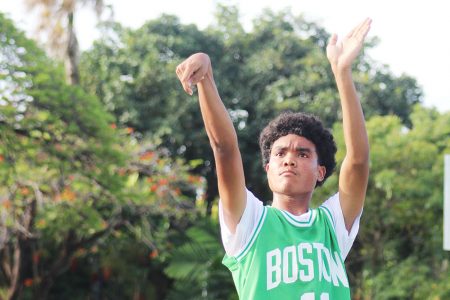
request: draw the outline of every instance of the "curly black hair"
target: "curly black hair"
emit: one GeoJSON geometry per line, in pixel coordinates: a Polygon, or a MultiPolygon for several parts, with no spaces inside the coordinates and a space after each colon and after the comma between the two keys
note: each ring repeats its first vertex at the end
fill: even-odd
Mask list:
{"type": "Polygon", "coordinates": [[[337,149],[334,139],[330,131],[324,127],[322,123],[317,117],[303,113],[283,112],[269,123],[261,132],[259,140],[259,145],[261,150],[263,166],[264,166],[269,162],[271,149],[275,141],[284,136],[291,134],[295,134],[303,137],[309,140],[315,145],[318,156],[318,163],[326,168],[326,173],[323,181],[317,181],[316,186],[321,186],[325,181],[334,171],[336,164],[335,156],[337,149]]]}

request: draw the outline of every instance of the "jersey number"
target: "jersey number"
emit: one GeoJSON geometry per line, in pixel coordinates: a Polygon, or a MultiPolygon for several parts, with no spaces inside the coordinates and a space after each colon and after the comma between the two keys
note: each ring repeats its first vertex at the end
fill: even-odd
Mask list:
{"type": "MultiPolygon", "coordinates": [[[[306,293],[301,296],[300,300],[315,300],[315,293],[313,292],[309,292],[311,293],[306,293]]],[[[329,294],[327,293],[321,293],[320,298],[320,300],[329,300],[329,294]]]]}

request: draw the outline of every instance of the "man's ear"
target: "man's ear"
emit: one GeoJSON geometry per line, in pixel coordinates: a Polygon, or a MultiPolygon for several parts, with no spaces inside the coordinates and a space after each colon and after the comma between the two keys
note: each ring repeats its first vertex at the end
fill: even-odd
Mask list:
{"type": "Polygon", "coordinates": [[[322,182],[324,179],[326,174],[326,170],[325,166],[323,166],[319,165],[318,168],[318,179],[316,179],[320,182],[322,182]]]}
{"type": "Polygon", "coordinates": [[[269,163],[267,163],[264,168],[266,172],[267,173],[269,169],[269,163]]]}

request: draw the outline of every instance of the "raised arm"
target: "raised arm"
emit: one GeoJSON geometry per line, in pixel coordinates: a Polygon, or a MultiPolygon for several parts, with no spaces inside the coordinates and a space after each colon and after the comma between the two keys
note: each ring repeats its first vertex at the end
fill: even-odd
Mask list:
{"type": "Polygon", "coordinates": [[[219,194],[221,199],[225,222],[228,228],[234,233],[237,225],[244,211],[246,204],[246,199],[245,182],[242,161],[238,145],[237,136],[234,127],[227,111],[220,97],[214,81],[211,63],[208,55],[202,53],[198,53],[191,56],[177,67],[176,72],[186,92],[191,95],[193,94],[192,86],[197,84],[201,112],[205,127],[214,155],[217,173],[219,194]]]}
{"type": "Polygon", "coordinates": [[[343,126],[346,149],[346,154],[341,167],[339,179],[339,187],[340,201],[347,230],[352,227],[353,223],[363,207],[368,182],[369,166],[369,146],[364,117],[361,106],[352,77],[352,64],[360,51],[371,24],[371,19],[366,19],[352,30],[342,41],[338,41],[336,35],[332,36],[327,47],[327,56],[330,62],[335,78],[341,101],[343,120],[343,126]]]}

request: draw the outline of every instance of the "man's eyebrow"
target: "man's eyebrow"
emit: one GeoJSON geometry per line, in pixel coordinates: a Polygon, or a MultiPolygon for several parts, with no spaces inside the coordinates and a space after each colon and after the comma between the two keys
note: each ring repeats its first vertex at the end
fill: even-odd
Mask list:
{"type": "Polygon", "coordinates": [[[297,147],[296,150],[298,152],[306,152],[310,153],[313,152],[312,149],[305,147],[297,147]]]}
{"type": "Polygon", "coordinates": [[[279,150],[284,150],[288,148],[285,146],[276,146],[272,149],[279,150]]]}
{"type": "MultiPolygon", "coordinates": [[[[297,147],[296,146],[295,151],[300,152],[306,152],[310,153],[314,151],[311,148],[307,147],[297,147]]],[[[277,146],[272,149],[274,150],[285,150],[289,148],[288,146],[277,146]]]]}

